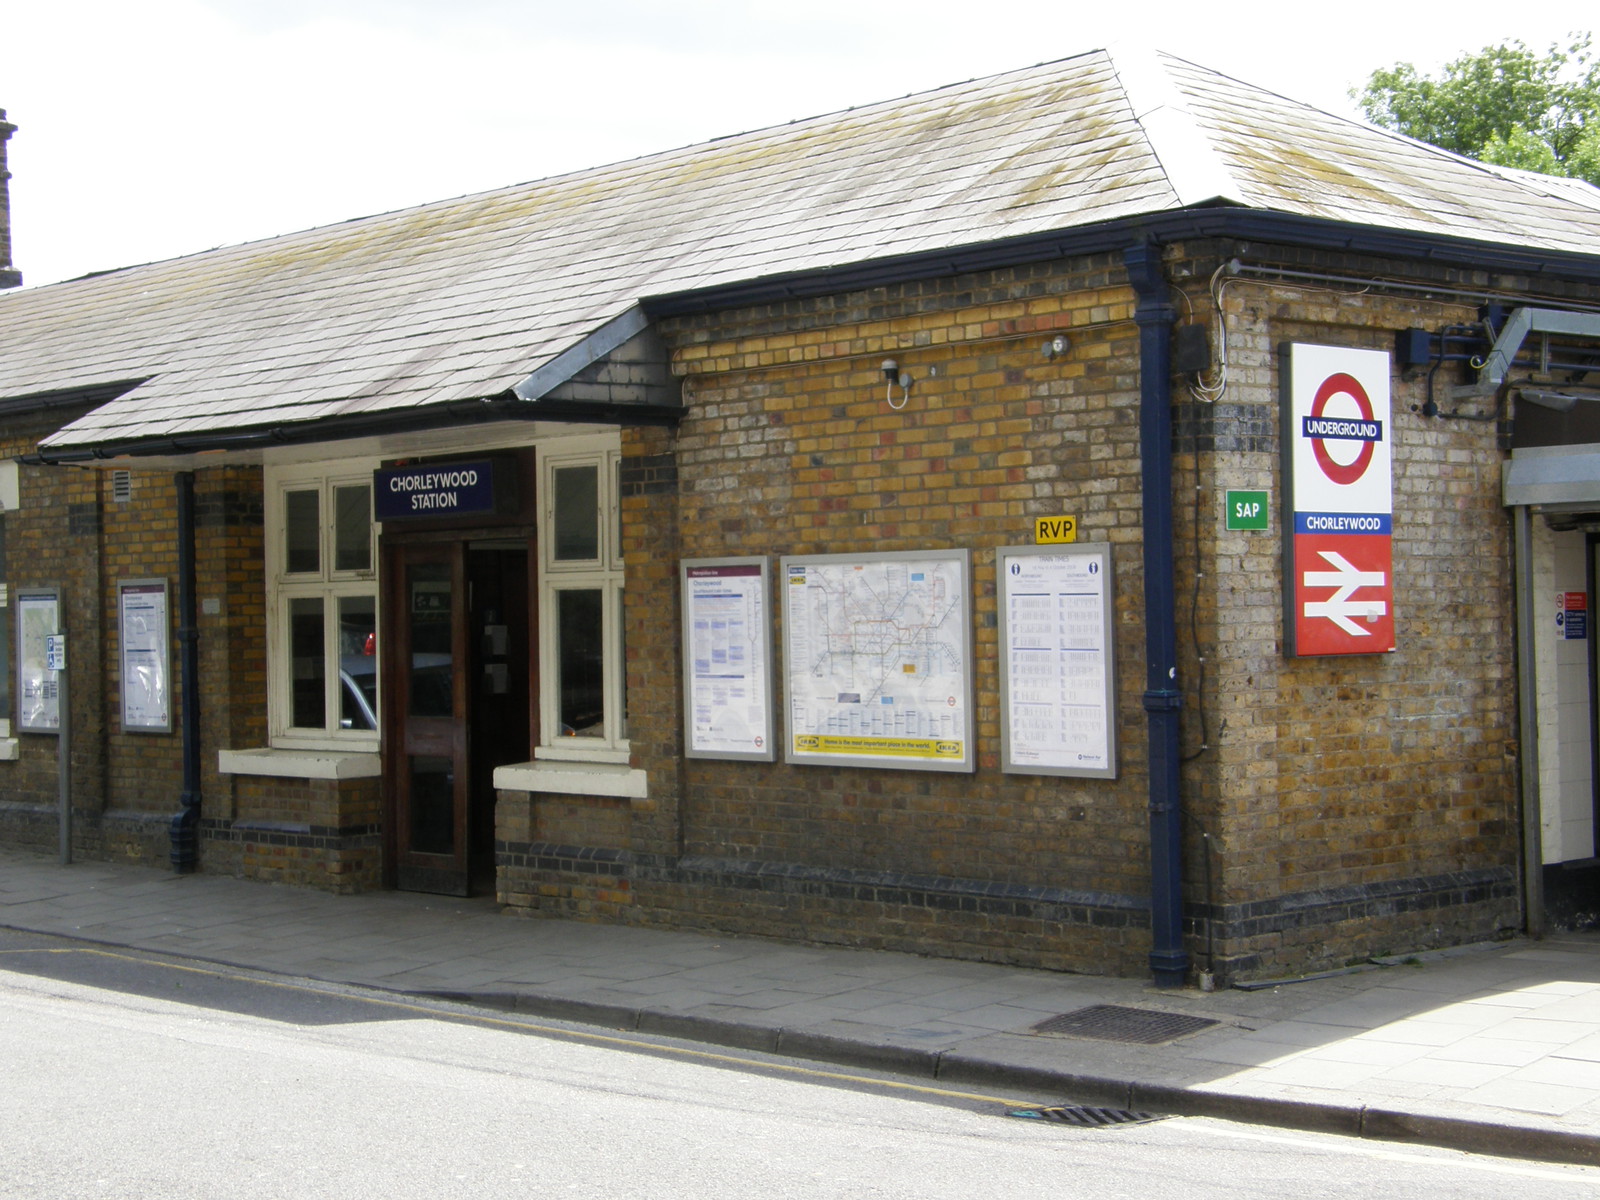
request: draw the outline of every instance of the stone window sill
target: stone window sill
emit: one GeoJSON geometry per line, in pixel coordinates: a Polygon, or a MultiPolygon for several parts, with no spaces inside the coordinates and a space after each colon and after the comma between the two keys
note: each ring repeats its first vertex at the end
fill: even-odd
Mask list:
{"type": "Polygon", "coordinates": [[[381,773],[381,759],[378,753],[342,752],[257,748],[241,750],[220,750],[218,757],[218,770],[224,774],[322,780],[336,780],[379,777],[381,773]]]}
{"type": "Polygon", "coordinates": [[[647,795],[647,773],[622,764],[539,761],[501,766],[494,771],[494,787],[501,790],[634,799],[644,799],[647,795]]]}

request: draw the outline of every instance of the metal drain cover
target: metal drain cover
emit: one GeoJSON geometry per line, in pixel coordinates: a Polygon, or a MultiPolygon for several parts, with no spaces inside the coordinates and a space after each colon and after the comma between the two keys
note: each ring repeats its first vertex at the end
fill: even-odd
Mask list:
{"type": "Polygon", "coordinates": [[[1166,1119],[1159,1115],[1146,1112],[1084,1106],[1057,1106],[1012,1110],[1007,1115],[1013,1117],[1049,1121],[1083,1127],[1094,1128],[1126,1124],[1141,1124],[1166,1119]]]}
{"type": "Polygon", "coordinates": [[[1153,1045],[1172,1041],[1218,1024],[1214,1019],[1113,1005],[1094,1005],[1041,1021],[1033,1027],[1034,1032],[1066,1035],[1100,1040],[1153,1045]]]}

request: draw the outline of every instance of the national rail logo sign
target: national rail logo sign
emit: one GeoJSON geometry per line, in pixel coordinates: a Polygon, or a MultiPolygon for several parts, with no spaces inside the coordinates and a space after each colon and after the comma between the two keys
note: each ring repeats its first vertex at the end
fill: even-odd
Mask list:
{"type": "Polygon", "coordinates": [[[1289,500],[1285,506],[1286,652],[1306,656],[1382,653],[1395,649],[1393,608],[1390,359],[1386,352],[1286,343],[1281,349],[1284,471],[1289,500]]]}

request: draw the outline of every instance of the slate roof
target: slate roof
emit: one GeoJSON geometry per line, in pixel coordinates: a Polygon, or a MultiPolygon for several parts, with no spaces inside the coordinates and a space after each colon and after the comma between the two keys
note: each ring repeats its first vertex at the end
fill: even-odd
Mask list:
{"type": "Polygon", "coordinates": [[[1307,107],[1167,55],[1127,58],[1099,52],[577,173],[40,288],[0,294],[0,399],[141,378],[147,381],[47,439],[56,448],[196,435],[409,409],[502,394],[649,297],[1103,223],[1190,206],[1220,204],[1514,246],[1590,254],[1600,248],[1600,191],[1497,169],[1307,107]]]}

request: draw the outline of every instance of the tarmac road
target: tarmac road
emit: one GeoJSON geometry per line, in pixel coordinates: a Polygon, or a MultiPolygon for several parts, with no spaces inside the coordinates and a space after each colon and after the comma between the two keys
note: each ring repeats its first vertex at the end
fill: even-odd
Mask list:
{"type": "Polygon", "coordinates": [[[0,1163],[0,1197],[264,1197],[365,1193],[397,1198],[453,1196],[840,1197],[1146,1197],[1156,1192],[1193,1197],[1588,1197],[1600,1190],[1600,1168],[1531,1163],[1193,1118],[1086,1129],[1007,1115],[1025,1105],[1059,1105],[1071,1098],[944,1088],[919,1080],[448,1003],[0,929],[0,1163]]]}

